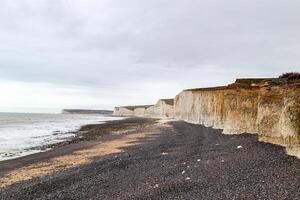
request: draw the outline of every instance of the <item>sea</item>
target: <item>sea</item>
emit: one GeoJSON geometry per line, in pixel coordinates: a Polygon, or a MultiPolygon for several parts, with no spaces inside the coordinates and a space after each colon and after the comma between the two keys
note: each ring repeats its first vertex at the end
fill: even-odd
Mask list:
{"type": "Polygon", "coordinates": [[[81,126],[89,124],[97,124],[104,123],[104,121],[117,120],[122,118],[116,117],[111,117],[98,114],[41,114],[19,113],[0,113],[0,161],[12,159],[43,151],[50,150],[41,148],[40,147],[62,142],[70,139],[75,136],[75,132],[80,129],[81,126]]]}

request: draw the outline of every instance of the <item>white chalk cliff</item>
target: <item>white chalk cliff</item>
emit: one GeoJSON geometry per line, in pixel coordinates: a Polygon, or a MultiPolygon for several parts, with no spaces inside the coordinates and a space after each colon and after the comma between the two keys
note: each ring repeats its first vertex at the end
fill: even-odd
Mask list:
{"type": "Polygon", "coordinates": [[[289,153],[295,155],[300,156],[300,87],[299,83],[280,83],[278,79],[265,80],[257,79],[242,79],[231,85],[222,87],[210,88],[204,88],[184,90],[175,97],[174,101],[170,100],[160,100],[154,106],[142,107],[135,107],[130,111],[125,107],[121,107],[114,113],[119,116],[133,116],[163,118],[174,118],[180,120],[184,120],[188,122],[202,124],[210,127],[222,129],[225,134],[232,134],[251,133],[258,134],[260,140],[286,146],[289,153]]]}

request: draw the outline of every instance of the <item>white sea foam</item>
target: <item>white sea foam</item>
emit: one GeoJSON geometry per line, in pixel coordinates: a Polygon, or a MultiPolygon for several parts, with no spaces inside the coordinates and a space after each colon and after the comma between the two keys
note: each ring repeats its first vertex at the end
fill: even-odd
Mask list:
{"type": "Polygon", "coordinates": [[[102,123],[104,121],[121,119],[114,117],[108,117],[100,115],[88,115],[54,114],[28,114],[6,113],[0,113],[0,160],[6,160],[31,154],[41,151],[37,147],[49,144],[53,144],[64,141],[74,135],[74,131],[78,130],[82,126],[87,124],[102,123]]]}

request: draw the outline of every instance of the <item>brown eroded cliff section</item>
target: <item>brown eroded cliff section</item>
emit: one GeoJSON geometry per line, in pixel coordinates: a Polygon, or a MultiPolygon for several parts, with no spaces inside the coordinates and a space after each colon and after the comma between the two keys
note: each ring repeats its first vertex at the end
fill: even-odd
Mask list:
{"type": "Polygon", "coordinates": [[[223,133],[228,134],[232,134],[251,133],[258,134],[260,141],[268,142],[281,145],[286,146],[288,153],[300,157],[300,80],[291,80],[276,78],[268,78],[266,79],[237,79],[235,83],[225,86],[210,88],[200,88],[184,90],[175,97],[174,100],[160,100],[153,106],[142,107],[138,106],[134,107],[120,107],[115,111],[115,115],[124,116],[136,116],[162,118],[173,118],[193,123],[201,124],[210,127],[223,129],[223,133]]]}
{"type": "Polygon", "coordinates": [[[263,83],[256,84],[250,83],[249,84],[236,82],[237,83],[225,87],[185,90],[176,96],[174,108],[176,119],[181,119],[189,122],[202,124],[210,127],[223,129],[223,132],[229,134],[252,133],[257,133],[261,141],[269,142],[289,147],[288,148],[289,153],[299,156],[300,126],[300,87],[299,83],[278,83],[268,80],[263,83]]]}

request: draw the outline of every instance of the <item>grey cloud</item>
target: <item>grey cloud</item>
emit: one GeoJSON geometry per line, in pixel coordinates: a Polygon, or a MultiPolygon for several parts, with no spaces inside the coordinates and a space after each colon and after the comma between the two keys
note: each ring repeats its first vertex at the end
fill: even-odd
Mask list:
{"type": "MultiPolygon", "coordinates": [[[[280,0],[192,0],[188,1],[172,0],[152,0],[147,1],[133,0],[129,1],[115,0],[92,1],[74,0],[52,0],[32,1],[2,0],[0,6],[0,79],[34,82],[44,82],[74,85],[84,85],[92,87],[102,87],[107,90],[126,90],[127,84],[132,86],[128,90],[135,91],[133,86],[151,82],[177,84],[183,87],[188,87],[223,84],[238,76],[276,76],[285,71],[291,71],[300,70],[300,2],[295,0],[286,1],[280,0]]],[[[153,96],[158,95],[153,91],[153,96]]]]}

